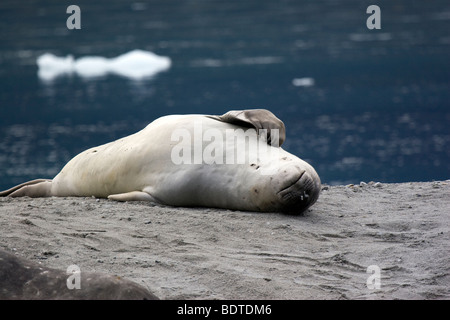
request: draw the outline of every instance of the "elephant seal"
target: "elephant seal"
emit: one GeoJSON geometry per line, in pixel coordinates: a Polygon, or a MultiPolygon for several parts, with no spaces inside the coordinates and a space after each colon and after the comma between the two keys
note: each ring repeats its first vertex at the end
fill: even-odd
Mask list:
{"type": "Polygon", "coordinates": [[[4,250],[0,250],[0,300],[101,300],[159,300],[156,296],[143,287],[131,281],[116,276],[99,273],[83,272],[79,272],[79,287],[72,287],[68,285],[68,280],[71,284],[70,274],[65,271],[43,267],[31,261],[19,257],[4,250]]]}
{"type": "Polygon", "coordinates": [[[0,196],[18,197],[23,196],[37,197],[56,196],[92,196],[121,201],[141,200],[174,206],[192,206],[211,207],[247,211],[301,213],[318,200],[321,185],[319,176],[311,165],[284,150],[280,147],[286,138],[285,127],[282,121],[266,109],[251,109],[228,112],[221,116],[209,115],[169,115],[155,120],[139,132],[109,143],[86,150],[71,159],[52,180],[40,179],[27,182],[0,193],[0,196]]]}

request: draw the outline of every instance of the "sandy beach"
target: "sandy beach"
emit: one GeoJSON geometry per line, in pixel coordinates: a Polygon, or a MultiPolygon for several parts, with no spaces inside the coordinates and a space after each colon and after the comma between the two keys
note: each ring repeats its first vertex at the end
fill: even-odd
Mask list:
{"type": "Polygon", "coordinates": [[[206,208],[178,208],[161,206],[143,202],[116,202],[104,199],[86,198],[0,198],[0,248],[48,267],[65,270],[69,265],[77,264],[83,272],[99,272],[118,275],[142,285],[162,299],[450,299],[450,180],[445,181],[390,184],[372,182],[346,186],[323,186],[318,202],[302,215],[294,216],[275,213],[244,212],[206,208]],[[377,267],[379,271],[379,288],[374,286],[377,267]]]}

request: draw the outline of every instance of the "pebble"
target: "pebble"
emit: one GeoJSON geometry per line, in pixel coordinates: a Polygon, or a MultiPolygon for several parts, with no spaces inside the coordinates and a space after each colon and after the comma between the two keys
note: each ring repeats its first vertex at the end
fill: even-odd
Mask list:
{"type": "Polygon", "coordinates": [[[372,186],[379,188],[381,188],[383,186],[382,183],[378,182],[377,182],[372,186]]]}

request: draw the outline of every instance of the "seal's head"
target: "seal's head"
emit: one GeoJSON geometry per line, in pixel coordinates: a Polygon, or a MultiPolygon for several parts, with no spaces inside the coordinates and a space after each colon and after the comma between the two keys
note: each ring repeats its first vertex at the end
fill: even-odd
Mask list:
{"type": "MultiPolygon", "coordinates": [[[[282,212],[292,214],[300,214],[307,209],[317,201],[321,188],[321,182],[319,177],[313,167],[304,161],[294,156],[282,156],[279,160],[265,165],[273,168],[265,172],[268,174],[260,173],[259,184],[265,185],[264,192],[254,192],[253,201],[261,211],[271,211],[282,212]]],[[[260,191],[254,187],[254,190],[260,191]]]]}

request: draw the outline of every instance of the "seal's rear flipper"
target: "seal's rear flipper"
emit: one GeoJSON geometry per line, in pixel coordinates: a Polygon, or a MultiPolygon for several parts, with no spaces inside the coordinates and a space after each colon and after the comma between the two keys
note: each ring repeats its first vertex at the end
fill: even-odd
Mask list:
{"type": "Polygon", "coordinates": [[[0,192],[0,197],[10,196],[13,197],[21,197],[25,196],[34,197],[46,197],[51,196],[51,184],[52,180],[46,179],[37,179],[30,181],[26,182],[4,191],[0,192]]]}
{"type": "Polygon", "coordinates": [[[267,130],[267,144],[277,147],[281,146],[285,140],[286,136],[284,123],[279,119],[271,112],[265,109],[248,109],[250,110],[230,111],[226,113],[221,116],[215,117],[221,121],[230,123],[238,125],[242,125],[254,127],[259,134],[261,129],[267,130]],[[278,130],[277,134],[271,130],[278,130]],[[276,138],[279,141],[275,141],[276,138]]]}
{"type": "Polygon", "coordinates": [[[145,192],[139,191],[133,191],[131,192],[109,195],[108,198],[109,199],[117,201],[149,201],[157,203],[160,203],[154,199],[151,195],[145,192]]]}

